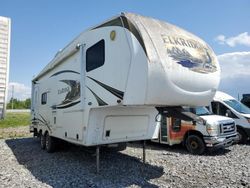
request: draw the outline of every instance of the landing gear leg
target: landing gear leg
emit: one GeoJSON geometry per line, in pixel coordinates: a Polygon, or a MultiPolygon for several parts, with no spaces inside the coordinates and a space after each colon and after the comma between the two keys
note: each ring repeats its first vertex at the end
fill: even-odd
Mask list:
{"type": "Polygon", "coordinates": [[[100,170],[100,146],[96,146],[96,173],[99,174],[100,170]]]}
{"type": "Polygon", "coordinates": [[[146,150],[145,152],[146,148],[146,141],[144,139],[143,144],[143,161],[144,165],[146,161],[146,150]]]}

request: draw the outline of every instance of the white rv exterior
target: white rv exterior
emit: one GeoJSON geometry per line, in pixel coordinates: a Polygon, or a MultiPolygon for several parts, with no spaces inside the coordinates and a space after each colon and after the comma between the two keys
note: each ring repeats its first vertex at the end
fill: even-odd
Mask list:
{"type": "Polygon", "coordinates": [[[158,20],[129,13],[122,14],[83,32],[61,51],[57,53],[54,59],[32,80],[32,122],[31,131],[42,136],[47,135],[58,138],[77,144],[88,146],[100,145],[138,140],[157,138],[159,126],[155,119],[158,113],[155,107],[176,106],[201,106],[206,105],[212,100],[219,83],[220,69],[215,54],[207,44],[199,38],[188,32],[173,25],[158,20]]]}

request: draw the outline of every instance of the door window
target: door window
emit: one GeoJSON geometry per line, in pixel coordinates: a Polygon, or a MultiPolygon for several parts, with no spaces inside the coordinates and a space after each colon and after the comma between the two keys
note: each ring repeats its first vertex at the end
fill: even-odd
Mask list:
{"type": "Polygon", "coordinates": [[[226,115],[226,112],[228,108],[224,105],[218,102],[212,102],[212,109],[213,113],[224,116],[226,115]]]}
{"type": "MultiPolygon", "coordinates": [[[[226,116],[227,112],[227,110],[230,110],[231,111],[230,109],[223,104],[219,102],[212,102],[211,105],[212,105],[212,109],[213,113],[218,115],[225,116],[226,116]]],[[[230,118],[237,118],[237,116],[232,112],[232,117],[230,118]]]]}
{"type": "Polygon", "coordinates": [[[181,119],[175,118],[173,118],[172,126],[172,130],[175,132],[179,132],[181,129],[181,119]]]}
{"type": "Polygon", "coordinates": [[[219,115],[219,103],[217,102],[211,102],[212,112],[215,114],[219,115]]]}
{"type": "Polygon", "coordinates": [[[41,104],[44,105],[47,103],[47,93],[45,92],[46,93],[42,93],[41,98],[41,104]]]}

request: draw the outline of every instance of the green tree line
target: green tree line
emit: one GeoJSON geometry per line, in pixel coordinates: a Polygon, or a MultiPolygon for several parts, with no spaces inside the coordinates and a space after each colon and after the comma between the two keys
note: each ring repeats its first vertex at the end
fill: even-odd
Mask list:
{"type": "Polygon", "coordinates": [[[11,98],[9,102],[7,104],[7,109],[13,109],[11,108],[16,109],[30,109],[31,105],[31,99],[29,98],[25,100],[19,100],[15,98],[11,98]]]}

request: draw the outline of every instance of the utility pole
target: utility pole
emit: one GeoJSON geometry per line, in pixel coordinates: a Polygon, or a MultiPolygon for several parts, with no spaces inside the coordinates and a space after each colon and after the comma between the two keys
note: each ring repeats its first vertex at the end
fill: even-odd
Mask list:
{"type": "Polygon", "coordinates": [[[12,102],[11,100],[12,104],[11,103],[12,106],[12,111],[13,109],[13,105],[14,93],[14,85],[12,85],[12,100],[11,98],[12,102]]]}

